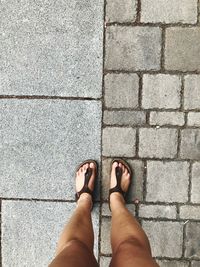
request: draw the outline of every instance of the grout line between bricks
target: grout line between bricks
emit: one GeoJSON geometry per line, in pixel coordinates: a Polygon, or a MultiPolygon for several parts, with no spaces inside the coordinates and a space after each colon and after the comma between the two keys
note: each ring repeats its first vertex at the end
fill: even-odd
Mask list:
{"type": "MultiPolygon", "coordinates": [[[[191,23],[179,23],[181,22],[175,23],[171,23],[151,22],[141,22],[137,20],[140,19],[140,14],[141,13],[137,14],[137,18],[135,22],[116,22],[118,21],[112,22],[108,22],[107,25],[108,26],[128,27],[137,27],[135,26],[142,27],[161,27],[165,26],[167,28],[176,27],[185,28],[192,27],[196,28],[198,27],[198,23],[193,24],[191,23]]],[[[140,0],[139,1],[140,3],[140,0]]]]}
{"type": "Polygon", "coordinates": [[[180,98],[180,111],[184,111],[184,87],[185,79],[184,81],[184,76],[182,73],[181,78],[181,83],[180,98]]]}
{"type": "Polygon", "coordinates": [[[145,74],[150,74],[154,75],[161,74],[167,74],[176,75],[187,74],[185,75],[192,74],[200,74],[200,71],[196,70],[192,71],[188,71],[174,70],[156,70],[152,69],[146,70],[142,69],[140,70],[136,70],[128,69],[130,70],[122,69],[104,69],[104,74],[113,73],[119,74],[122,73],[128,73],[126,74],[132,73],[137,74],[139,75],[140,73],[145,74]]]}
{"type": "Polygon", "coordinates": [[[187,127],[175,125],[155,125],[139,124],[125,124],[127,125],[123,124],[124,125],[120,124],[103,124],[103,128],[105,128],[109,126],[109,128],[128,128],[132,127],[133,128],[137,128],[139,126],[143,128],[150,129],[154,129],[158,130],[162,128],[167,129],[175,129],[179,130],[188,129],[199,129],[199,126],[187,126],[187,127]]]}
{"type": "Polygon", "coordinates": [[[185,246],[186,232],[186,224],[184,224],[183,227],[183,237],[182,250],[182,257],[180,258],[184,258],[186,247],[185,246]]]}
{"type": "Polygon", "coordinates": [[[135,148],[135,155],[138,159],[139,155],[138,152],[139,154],[139,130],[140,129],[136,128],[136,135],[135,148]]]}
{"type": "Polygon", "coordinates": [[[181,140],[181,131],[182,130],[178,129],[178,133],[177,144],[177,158],[180,158],[180,154],[181,140]]]}
{"type": "Polygon", "coordinates": [[[161,67],[161,71],[164,71],[165,67],[165,39],[166,33],[165,26],[162,26],[161,29],[162,29],[161,42],[161,61],[160,63],[161,67]]]}
{"type": "Polygon", "coordinates": [[[141,0],[137,0],[137,14],[135,23],[138,24],[140,24],[141,14],[141,0]]]}
{"type": "Polygon", "coordinates": [[[143,180],[143,201],[146,202],[147,188],[147,162],[148,161],[144,160],[144,165],[143,180]]]}
{"type": "Polygon", "coordinates": [[[189,174],[188,189],[188,202],[191,203],[191,194],[192,180],[192,163],[190,160],[189,167],[189,174]]]}
{"type": "Polygon", "coordinates": [[[140,72],[138,75],[139,77],[139,81],[138,96],[138,107],[140,111],[142,108],[142,91],[143,83],[142,78],[143,80],[143,76],[140,72]]]}

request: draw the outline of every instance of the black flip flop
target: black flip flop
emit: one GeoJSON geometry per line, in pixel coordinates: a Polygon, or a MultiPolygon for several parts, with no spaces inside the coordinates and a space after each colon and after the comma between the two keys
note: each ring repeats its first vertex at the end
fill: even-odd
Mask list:
{"type": "MultiPolygon", "coordinates": [[[[92,202],[94,197],[93,194],[93,192],[88,186],[89,181],[92,175],[92,170],[89,166],[86,172],[85,175],[85,177],[84,184],[82,188],[79,192],[76,192],[75,197],[76,202],[77,202],[81,195],[81,194],[86,193],[90,194],[92,197],[92,202]]],[[[76,170],[76,172],[85,164],[87,164],[94,163],[96,171],[95,175],[97,175],[97,162],[93,160],[89,160],[91,159],[87,160],[86,160],[79,165],[76,170]]]]}
{"type": "MultiPolygon", "coordinates": [[[[117,183],[116,186],[110,189],[109,190],[109,209],[110,207],[110,195],[115,192],[119,192],[123,197],[126,203],[126,195],[128,191],[124,192],[121,187],[122,170],[123,169],[118,166],[119,167],[116,167],[115,171],[117,183]]],[[[132,177],[132,171],[130,167],[127,162],[126,162],[123,160],[119,158],[116,158],[112,160],[111,165],[111,169],[114,162],[122,163],[126,168],[127,168],[130,175],[130,178],[132,177]]],[[[130,188],[131,183],[132,179],[130,179],[130,184],[129,187],[130,188]]]]}

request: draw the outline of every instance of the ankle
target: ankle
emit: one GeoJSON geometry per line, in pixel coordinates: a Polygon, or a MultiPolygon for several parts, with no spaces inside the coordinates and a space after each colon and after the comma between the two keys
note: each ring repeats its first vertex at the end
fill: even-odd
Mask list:
{"type": "Polygon", "coordinates": [[[80,207],[80,206],[86,209],[91,210],[92,206],[92,199],[91,195],[90,195],[87,193],[83,193],[80,197],[77,202],[77,206],[80,207]]]}
{"type": "Polygon", "coordinates": [[[124,208],[125,204],[125,201],[123,197],[120,193],[116,192],[115,192],[111,194],[110,197],[110,204],[111,210],[115,209],[116,208],[122,207],[123,206],[124,208]]]}

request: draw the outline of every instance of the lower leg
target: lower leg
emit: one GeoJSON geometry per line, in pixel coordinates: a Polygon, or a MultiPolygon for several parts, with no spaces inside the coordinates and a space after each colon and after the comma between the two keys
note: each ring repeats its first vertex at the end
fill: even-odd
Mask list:
{"type": "Polygon", "coordinates": [[[89,199],[89,196],[83,194],[80,198],[77,204],[76,210],[74,212],[71,218],[65,227],[62,233],[58,242],[56,253],[57,256],[69,242],[73,240],[77,240],[81,242],[87,246],[91,251],[93,250],[94,238],[93,228],[92,226],[91,211],[90,213],[91,207],[91,199],[89,199]]]}
{"type": "Polygon", "coordinates": [[[137,245],[142,246],[145,250],[147,252],[151,255],[151,251],[149,242],[147,237],[145,233],[140,225],[130,212],[128,210],[126,207],[122,196],[115,193],[111,195],[111,202],[112,218],[111,239],[112,249],[114,253],[115,253],[120,244],[128,240],[132,240],[130,241],[133,242],[137,245]]]}
{"type": "MultiPolygon", "coordinates": [[[[48,266],[53,267],[94,267],[98,266],[97,262],[93,254],[94,235],[93,231],[91,215],[92,199],[91,195],[87,193],[82,192],[79,196],[76,209],[73,214],[71,218],[65,227],[62,233],[57,246],[56,256],[52,263],[48,266]]],[[[89,164],[85,164],[78,170],[76,180],[76,192],[80,192],[81,188],[83,187],[85,176],[86,171],[89,167],[93,170],[88,184],[88,188],[92,191],[94,188],[95,173],[96,173],[95,167],[93,163],[89,164]]]]}
{"type": "MultiPolygon", "coordinates": [[[[158,266],[152,258],[150,245],[147,237],[141,226],[128,210],[127,210],[123,196],[119,192],[115,192],[110,195],[110,206],[112,214],[111,235],[111,241],[113,256],[111,264],[112,267],[130,267],[142,266],[145,267],[156,267],[158,266]]],[[[116,174],[115,170],[118,165],[122,170],[121,185],[121,189],[125,192],[127,191],[130,184],[130,174],[125,166],[119,163],[114,162],[112,166],[111,179],[111,189],[116,185],[116,174]]]]}

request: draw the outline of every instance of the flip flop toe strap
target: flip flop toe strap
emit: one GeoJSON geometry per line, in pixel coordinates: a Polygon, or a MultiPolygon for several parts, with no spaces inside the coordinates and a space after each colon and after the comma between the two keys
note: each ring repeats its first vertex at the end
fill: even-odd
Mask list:
{"type": "Polygon", "coordinates": [[[117,192],[121,193],[123,197],[125,197],[125,193],[127,193],[123,191],[121,187],[122,170],[122,168],[118,167],[116,167],[115,171],[117,183],[115,187],[110,189],[109,191],[109,195],[113,193],[113,192],[117,192]]]}
{"type": "Polygon", "coordinates": [[[90,179],[92,175],[92,169],[90,168],[88,168],[85,174],[85,178],[83,187],[80,191],[75,194],[75,197],[76,201],[79,199],[82,193],[87,193],[91,195],[92,197],[93,195],[93,194],[92,190],[89,189],[88,184],[90,179]]]}

